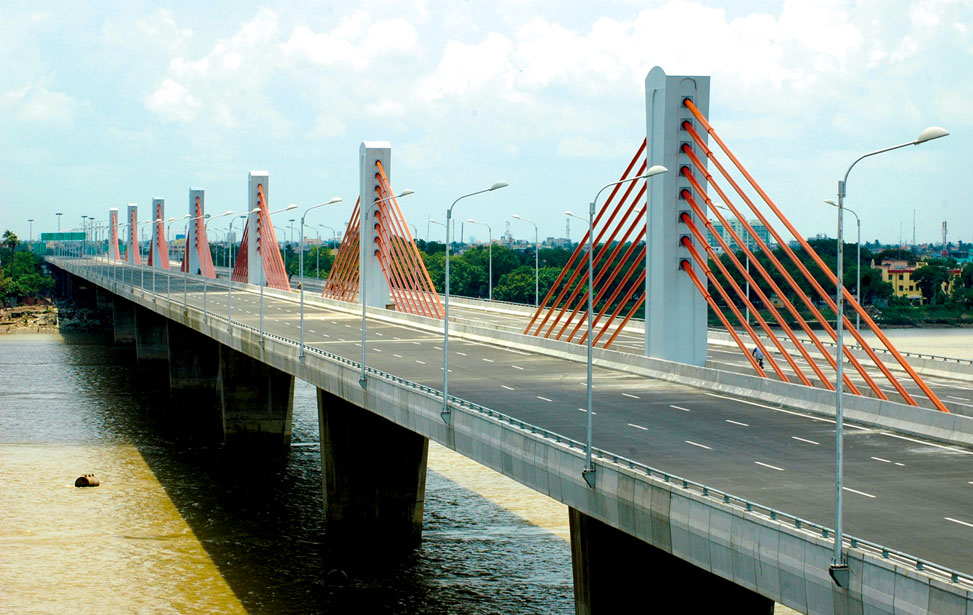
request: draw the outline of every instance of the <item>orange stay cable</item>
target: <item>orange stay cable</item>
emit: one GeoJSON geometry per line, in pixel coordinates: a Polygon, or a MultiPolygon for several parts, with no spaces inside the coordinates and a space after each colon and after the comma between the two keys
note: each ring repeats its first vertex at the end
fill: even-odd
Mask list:
{"type": "MultiPolygon", "coordinates": [[[[551,296],[555,293],[564,277],[576,261],[584,252],[584,247],[588,238],[588,231],[586,230],[582,239],[575,249],[559,275],[554,282],[525,329],[523,334],[530,334],[530,330],[543,309],[547,309],[545,317],[533,335],[538,335],[562,297],[563,291],[559,294],[559,298],[548,308],[551,296]]],[[[624,171],[621,179],[626,179],[636,163],[645,151],[647,140],[643,139],[636,153],[624,171]]],[[[614,198],[621,185],[621,183],[613,188],[606,202],[606,206],[596,213],[595,224],[599,222],[607,206],[614,198]]],[[[567,282],[565,288],[569,288],[572,282],[567,282]]]]}
{"type": "MultiPolygon", "coordinates": [[[[740,214],[713,178],[707,173],[707,181],[717,192],[754,240],[802,302],[809,310],[823,328],[833,334],[830,325],[767,245],[740,214]]],[[[783,293],[778,292],[778,297],[795,317],[798,323],[825,358],[833,369],[836,369],[836,360],[823,346],[816,336],[783,293]]],[[[748,255],[752,254],[743,242],[714,206],[709,198],[705,196],[699,183],[688,168],[684,167],[682,171],[698,193],[704,195],[704,200],[738,244],[748,255]]],[[[886,401],[886,397],[846,346],[845,351],[846,356],[877,397],[886,401]]],[[[844,382],[855,395],[861,394],[845,373],[844,382]]],[[[763,277],[766,272],[756,259],[751,259],[751,263],[758,265],[758,269],[763,277]]],[[[764,277],[770,283],[770,275],[764,277]]]]}
{"type": "MultiPolygon", "coordinates": [[[[690,216],[684,212],[681,218],[706,251],[709,258],[716,264],[738,296],[742,298],[746,306],[750,309],[761,328],[766,332],[774,344],[805,386],[813,386],[801,370],[781,341],[773,332],[754,304],[735,280],[728,269],[693,222],[690,216]]],[[[795,346],[808,362],[813,363],[813,367],[817,367],[809,355],[788,326],[755,281],[740,264],[724,241],[714,233],[726,253],[733,255],[733,260],[742,274],[756,291],[760,299],[768,306],[778,325],[788,334],[795,346]]],[[[815,372],[826,385],[830,384],[821,370],[816,368],[815,372]]],[[[706,220],[704,216],[699,217],[706,220]]],[[[697,204],[694,209],[698,208],[697,204]]]]}
{"type": "MultiPolygon", "coordinates": [[[[628,250],[619,262],[618,268],[624,270],[622,278],[616,285],[615,289],[604,304],[593,320],[592,327],[595,331],[601,319],[614,303],[619,293],[628,286],[629,281],[639,267],[634,266],[640,262],[644,262],[645,254],[645,247],[641,240],[644,235],[644,225],[641,231],[632,241],[628,250]],[[632,261],[632,265],[628,265],[631,259],[631,253],[641,244],[642,248],[638,256],[632,261]]],[[[609,284],[605,284],[602,289],[595,298],[594,305],[597,306],[609,288],[609,284]]],[[[580,326],[580,322],[571,333],[567,341],[571,341],[580,326]]],[[[587,332],[579,339],[579,344],[585,343],[587,332]]],[[[621,305],[625,304],[632,294],[628,294],[623,300],[621,305]]],[[[613,319],[609,319],[604,326],[608,327],[613,319]]]]}
{"type": "MultiPolygon", "coordinates": [[[[615,307],[615,309],[600,330],[593,326],[598,333],[592,341],[592,345],[597,345],[602,336],[610,329],[611,325],[615,320],[635,293],[635,291],[640,289],[645,282],[645,268],[643,267],[641,272],[638,277],[615,307]]],[[[608,348],[635,313],[642,305],[645,300],[645,292],[642,295],[625,317],[625,318],[602,348],[608,348]]],[[[642,258],[645,258],[645,248],[642,248],[642,258]]],[[[587,337],[583,336],[580,343],[587,341],[587,337]]]]}
{"type": "MultiPolygon", "coordinates": [[[[701,268],[708,279],[716,288],[732,312],[771,365],[775,372],[782,381],[790,382],[771,354],[761,341],[757,333],[747,322],[725,289],[718,281],[715,275],[709,267],[706,262],[695,248],[689,238],[684,236],[681,241],[682,245],[686,247],[693,259],[701,268]]],[[[684,212],[683,216],[689,217],[684,212]]],[[[745,346],[743,352],[747,352],[745,346]]]]}
{"type": "Polygon", "coordinates": [[[766,378],[766,374],[747,349],[745,345],[729,322],[726,317],[716,304],[711,295],[707,292],[706,288],[695,274],[688,260],[683,260],[680,266],[688,275],[698,290],[723,323],[726,328],[756,371],[760,376],[766,378]]]}
{"type": "MultiPolygon", "coordinates": [[[[837,288],[837,278],[831,270],[824,265],[823,261],[798,232],[775,204],[729,150],[692,102],[687,99],[683,103],[697,118],[729,158],[812,258],[837,288]]],[[[842,286],[841,291],[845,299],[889,351],[900,365],[940,411],[949,412],[941,401],[896,349],[867,313],[858,303],[847,289],[842,286]]],[[[875,364],[882,371],[903,397],[912,405],[917,405],[875,354],[846,316],[842,314],[842,321],[875,364]]],[[[825,292],[824,297],[833,311],[837,311],[833,301],[825,292]]],[[[751,205],[752,209],[762,218],[756,208],[751,205]]],[[[785,251],[789,251],[789,246],[784,245],[785,251]]]]}
{"type": "MultiPolygon", "coordinates": [[[[629,188],[624,195],[616,207],[612,208],[609,218],[597,233],[594,239],[593,249],[595,249],[594,255],[592,261],[593,268],[600,263],[605,253],[611,246],[602,243],[604,236],[608,229],[613,228],[613,221],[618,212],[622,209],[636,182],[630,182],[629,188]]],[[[576,298],[581,289],[587,285],[579,282],[574,288],[558,315],[552,323],[544,337],[548,338],[559,322],[565,311],[573,305],[576,298]]],[[[587,260],[584,265],[575,269],[564,290],[566,291],[574,282],[582,271],[587,271],[587,260]]],[[[583,294],[582,299],[575,307],[567,322],[571,321],[585,302],[588,294],[583,294]]],[[[625,220],[633,209],[638,203],[638,199],[635,199],[629,206],[622,219],[625,220]]],[[[637,174],[641,174],[645,169],[645,164],[643,161],[637,174]]],[[[611,236],[612,240],[622,223],[620,223],[611,236]]],[[[599,272],[599,279],[603,270],[599,272]]],[[[557,340],[560,336],[560,332],[556,338],[557,340]]],[[[607,209],[603,207],[602,212],[607,209]]],[[[541,331],[539,328],[537,334],[541,331]]],[[[585,236],[587,239],[587,232],[585,236]]]]}
{"type": "Polygon", "coordinates": [[[397,200],[392,192],[380,161],[376,161],[381,187],[392,197],[390,201],[396,215],[392,219],[399,229],[399,234],[408,240],[406,252],[416,272],[421,272],[419,286],[424,294],[425,301],[438,318],[442,319],[444,315],[444,309],[416,245],[397,200]]]}
{"type": "Polygon", "coordinates": [[[375,229],[378,233],[378,242],[381,253],[380,257],[385,259],[390,278],[398,288],[398,293],[405,301],[396,301],[407,309],[403,311],[417,315],[428,315],[422,307],[421,303],[414,294],[412,286],[407,280],[401,264],[393,253],[394,249],[385,225],[386,213],[383,208],[384,202],[378,206],[375,229]]]}

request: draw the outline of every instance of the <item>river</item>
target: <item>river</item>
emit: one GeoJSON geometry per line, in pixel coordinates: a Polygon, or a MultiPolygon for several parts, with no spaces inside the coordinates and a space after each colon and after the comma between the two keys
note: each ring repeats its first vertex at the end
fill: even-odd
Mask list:
{"type": "MultiPolygon", "coordinates": [[[[298,380],[295,389],[293,444],[283,455],[255,458],[218,444],[218,426],[198,415],[198,408],[172,408],[164,380],[135,366],[133,348],[112,345],[110,335],[0,335],[0,513],[0,613],[375,613],[572,613],[574,607],[566,507],[431,443],[422,546],[393,570],[341,572],[325,551],[315,388],[298,380]],[[100,488],[75,489],[74,478],[89,471],[99,475],[100,488]]],[[[888,332],[901,349],[973,358],[973,329],[925,329],[888,332]]]]}

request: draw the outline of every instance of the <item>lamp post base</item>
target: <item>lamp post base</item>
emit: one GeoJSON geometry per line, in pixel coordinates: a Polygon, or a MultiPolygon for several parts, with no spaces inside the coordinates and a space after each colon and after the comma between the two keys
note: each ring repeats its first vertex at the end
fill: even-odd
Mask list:
{"type": "Polygon", "coordinates": [[[847,589],[849,587],[850,575],[850,571],[847,564],[832,564],[829,568],[829,573],[835,584],[843,589],[847,589]]]}
{"type": "Polygon", "coordinates": [[[585,481],[589,487],[593,488],[595,487],[596,469],[593,467],[583,469],[582,475],[585,481]]]}

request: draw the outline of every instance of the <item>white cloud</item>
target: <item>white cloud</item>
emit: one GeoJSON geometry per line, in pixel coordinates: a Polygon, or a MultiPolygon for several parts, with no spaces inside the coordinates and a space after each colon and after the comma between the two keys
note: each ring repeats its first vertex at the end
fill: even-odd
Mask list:
{"type": "Polygon", "coordinates": [[[178,82],[170,78],[166,78],[160,86],[150,95],[145,99],[144,103],[149,110],[159,114],[169,120],[187,122],[192,121],[196,116],[199,105],[188,89],[178,82]]]}

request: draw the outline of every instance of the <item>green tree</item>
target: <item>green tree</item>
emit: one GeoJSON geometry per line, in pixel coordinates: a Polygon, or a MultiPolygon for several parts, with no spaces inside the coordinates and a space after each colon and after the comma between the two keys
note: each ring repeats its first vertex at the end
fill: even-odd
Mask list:
{"type": "Polygon", "coordinates": [[[7,229],[3,234],[0,240],[0,244],[12,250],[15,250],[16,246],[19,242],[17,235],[13,232],[7,229]]]}
{"type": "Polygon", "coordinates": [[[960,274],[960,279],[959,281],[963,288],[973,288],[973,263],[967,263],[963,268],[960,274]]]}
{"type": "Polygon", "coordinates": [[[945,266],[938,264],[929,264],[918,268],[912,273],[912,279],[919,288],[925,300],[931,303],[943,303],[941,286],[949,280],[949,271],[945,266]]]}

